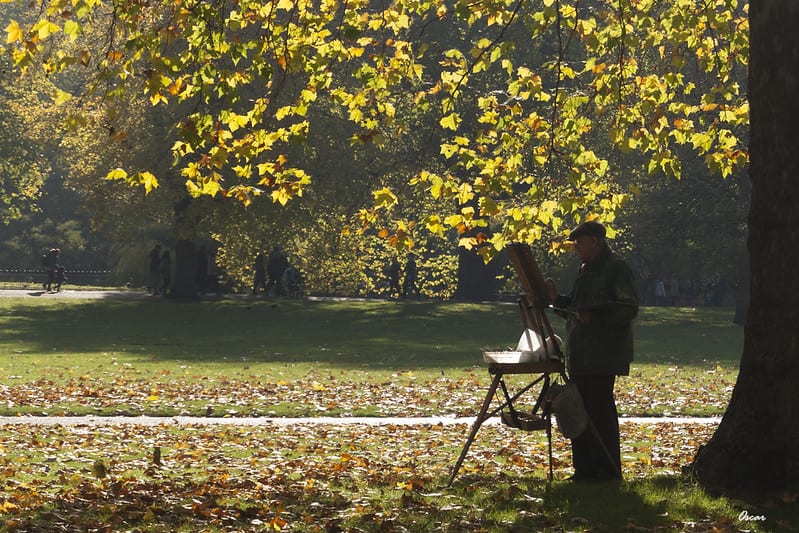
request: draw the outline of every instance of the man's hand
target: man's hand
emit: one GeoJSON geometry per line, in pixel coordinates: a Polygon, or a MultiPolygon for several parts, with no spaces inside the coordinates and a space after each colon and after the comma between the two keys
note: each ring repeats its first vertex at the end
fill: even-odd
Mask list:
{"type": "Polygon", "coordinates": [[[584,323],[589,323],[591,320],[591,312],[587,310],[576,310],[575,313],[576,318],[579,322],[584,323]]]}

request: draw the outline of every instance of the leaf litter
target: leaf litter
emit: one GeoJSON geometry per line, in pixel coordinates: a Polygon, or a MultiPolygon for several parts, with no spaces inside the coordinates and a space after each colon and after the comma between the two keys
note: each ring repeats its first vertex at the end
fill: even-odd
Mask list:
{"type": "MultiPolygon", "coordinates": [[[[504,531],[503,508],[510,508],[531,525],[559,532],[573,529],[548,507],[544,494],[549,452],[542,432],[524,432],[493,425],[481,428],[452,487],[445,485],[468,432],[467,425],[381,425],[209,426],[164,424],[157,426],[52,426],[14,425],[0,428],[0,526],[7,531],[381,531],[504,531]],[[473,495],[484,491],[485,500],[473,495]]],[[[693,459],[699,444],[708,441],[714,428],[706,424],[635,424],[621,423],[625,475],[631,479],[678,471],[693,459]]],[[[553,441],[553,465],[557,480],[571,474],[569,442],[556,436],[553,441]]],[[[709,517],[696,517],[709,520],[708,532],[720,524],[709,517]]]]}
{"type": "MultiPolygon", "coordinates": [[[[42,379],[26,383],[9,382],[0,386],[0,409],[5,414],[66,414],[81,413],[139,415],[145,414],[172,415],[309,416],[327,415],[346,416],[476,416],[488,383],[488,377],[477,371],[469,370],[456,377],[444,376],[421,378],[410,372],[401,372],[379,381],[360,381],[348,378],[344,372],[338,374],[312,371],[302,377],[288,380],[261,376],[203,378],[171,376],[135,376],[117,375],[113,377],[85,375],[70,378],[62,382],[42,379]]],[[[620,413],[629,416],[657,415],[676,416],[722,414],[730,398],[735,377],[732,373],[719,376],[676,368],[666,375],[643,376],[637,375],[622,379],[616,389],[620,413]]]]}

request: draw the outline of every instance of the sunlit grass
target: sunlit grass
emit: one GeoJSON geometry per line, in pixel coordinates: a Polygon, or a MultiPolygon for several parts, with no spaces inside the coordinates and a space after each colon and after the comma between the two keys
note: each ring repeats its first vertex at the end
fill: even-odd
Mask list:
{"type": "MultiPolygon", "coordinates": [[[[158,299],[128,300],[25,299],[1,298],[0,303],[0,383],[4,383],[0,414],[107,414],[206,415],[210,406],[212,415],[274,416],[474,414],[489,379],[480,354],[485,345],[515,345],[523,327],[514,304],[478,304],[439,302],[339,301],[301,301],[233,299],[198,302],[175,302],[158,299]]],[[[626,416],[657,415],[720,415],[726,405],[737,371],[737,354],[742,343],[742,328],[732,324],[730,309],[644,308],[636,322],[636,358],[629,377],[619,378],[617,393],[621,413],[626,416]]],[[[553,316],[554,327],[562,334],[562,321],[553,316]]]]}

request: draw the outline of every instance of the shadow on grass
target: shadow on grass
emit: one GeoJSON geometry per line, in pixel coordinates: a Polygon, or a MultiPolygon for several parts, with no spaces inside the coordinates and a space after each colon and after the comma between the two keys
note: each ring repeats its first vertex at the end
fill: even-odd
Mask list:
{"type": "MultiPolygon", "coordinates": [[[[490,345],[494,349],[515,346],[523,327],[516,305],[497,303],[478,304],[424,301],[294,301],[257,299],[185,302],[156,299],[130,300],[68,300],[10,299],[0,302],[0,322],[7,347],[20,354],[97,353],[115,352],[150,360],[179,360],[205,362],[321,362],[339,366],[376,367],[387,369],[467,367],[482,365],[481,351],[490,345]]],[[[716,309],[645,308],[636,322],[636,361],[691,365],[714,361],[738,362],[742,340],[741,328],[731,324],[731,311],[716,309]]],[[[562,320],[552,317],[556,331],[564,337],[562,320]]]]}
{"type": "Polygon", "coordinates": [[[160,300],[126,301],[50,301],[32,300],[0,301],[2,312],[0,319],[5,341],[19,354],[98,353],[115,352],[150,360],[165,359],[205,362],[321,362],[342,366],[378,366],[382,368],[456,367],[473,366],[481,363],[481,347],[490,344],[515,344],[521,330],[517,307],[503,304],[466,304],[417,301],[411,302],[364,301],[335,302],[293,301],[254,299],[198,302],[176,302],[160,300]]]}
{"type": "MultiPolygon", "coordinates": [[[[540,477],[500,479],[479,505],[485,510],[481,526],[490,531],[524,532],[550,530],[611,532],[624,531],[796,531],[798,509],[796,505],[782,501],[783,495],[712,495],[690,480],[680,476],[653,476],[620,482],[578,483],[560,480],[550,484],[540,477]]],[[[453,485],[453,490],[464,497],[470,493],[480,494],[487,480],[479,477],[464,476],[453,485]]]]}
{"type": "MultiPolygon", "coordinates": [[[[478,502],[485,510],[485,519],[481,525],[491,531],[523,532],[549,530],[553,528],[557,530],[624,531],[634,527],[650,529],[667,527],[674,521],[668,516],[666,503],[649,501],[640,492],[636,482],[617,482],[575,483],[567,481],[556,481],[551,484],[539,477],[499,480],[484,502],[478,502]]],[[[453,485],[453,490],[466,496],[469,492],[480,493],[482,488],[474,488],[486,483],[484,479],[465,476],[453,485]]]]}

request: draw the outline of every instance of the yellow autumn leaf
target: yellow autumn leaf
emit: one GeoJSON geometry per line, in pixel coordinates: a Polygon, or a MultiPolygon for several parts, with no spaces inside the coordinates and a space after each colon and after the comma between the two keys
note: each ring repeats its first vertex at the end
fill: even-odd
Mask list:
{"type": "Polygon", "coordinates": [[[145,171],[138,173],[138,180],[139,184],[143,185],[145,189],[145,193],[148,194],[154,189],[158,187],[158,180],[151,172],[145,171]]]}
{"type": "Polygon", "coordinates": [[[445,128],[452,130],[456,130],[459,123],[460,119],[457,113],[452,113],[440,119],[440,125],[445,128]]]}
{"type": "Polygon", "coordinates": [[[18,506],[12,502],[8,501],[4,501],[0,506],[0,510],[4,513],[8,513],[8,512],[16,510],[18,506]]]}
{"type": "Polygon", "coordinates": [[[69,36],[72,41],[75,41],[79,36],[81,32],[81,28],[79,23],[74,20],[70,19],[65,21],[63,30],[65,35],[69,36]]]}
{"type": "Polygon", "coordinates": [[[397,197],[389,188],[384,188],[373,192],[374,201],[376,207],[381,208],[385,207],[387,208],[392,206],[397,203],[397,197]]]}
{"type": "Polygon", "coordinates": [[[54,100],[54,104],[59,105],[65,103],[70,100],[71,100],[72,96],[71,94],[65,91],[56,88],[56,94],[54,100]]]}
{"type": "Polygon", "coordinates": [[[53,23],[47,20],[41,20],[34,25],[33,30],[37,33],[40,40],[45,40],[51,35],[59,31],[60,27],[53,23]]]}
{"type": "Polygon", "coordinates": [[[426,222],[426,226],[429,231],[435,234],[442,235],[447,228],[442,223],[441,218],[437,215],[431,215],[426,222]]]}
{"type": "Polygon", "coordinates": [[[151,105],[155,106],[161,103],[165,104],[169,102],[168,101],[167,97],[163,94],[159,92],[151,95],[150,98],[151,105]]]}
{"type": "Polygon", "coordinates": [[[440,149],[440,153],[446,158],[452,157],[458,150],[458,146],[454,144],[442,144],[440,149]]]}
{"type": "Polygon", "coordinates": [[[278,120],[281,120],[287,116],[288,116],[293,113],[294,109],[292,106],[283,106],[277,110],[275,114],[275,118],[278,120]]]}
{"type": "Polygon", "coordinates": [[[9,44],[16,42],[22,42],[24,38],[24,33],[23,31],[17,22],[12,20],[7,26],[6,29],[7,36],[6,39],[6,43],[9,44]]]}
{"type": "Polygon", "coordinates": [[[279,203],[285,206],[291,197],[286,188],[282,187],[275,189],[272,193],[272,199],[273,203],[279,203]]]}
{"type": "Polygon", "coordinates": [[[191,180],[186,180],[185,185],[187,191],[192,197],[196,198],[200,196],[200,188],[195,182],[191,180]]]}
{"type": "Polygon", "coordinates": [[[127,172],[121,168],[116,168],[108,172],[105,177],[106,180],[127,180],[128,176],[127,172]]]}
{"type": "Polygon", "coordinates": [[[201,191],[202,195],[214,196],[218,193],[221,187],[218,181],[214,180],[209,180],[203,184],[201,191]]]}

